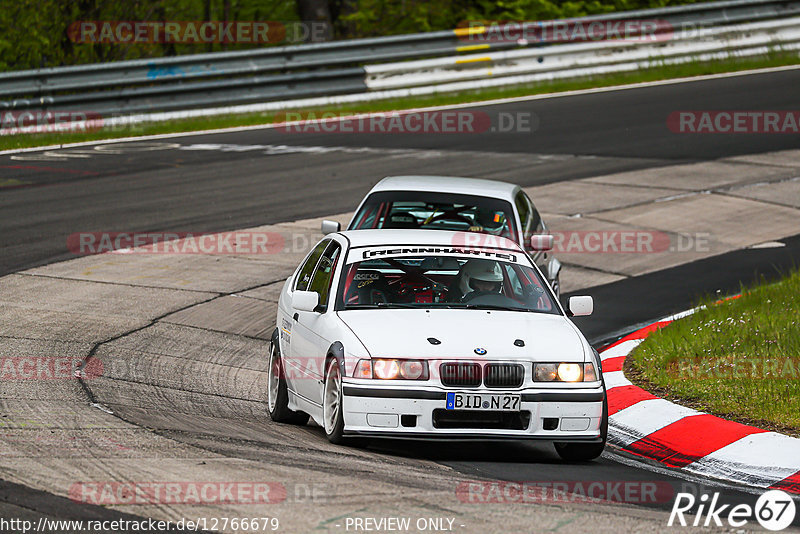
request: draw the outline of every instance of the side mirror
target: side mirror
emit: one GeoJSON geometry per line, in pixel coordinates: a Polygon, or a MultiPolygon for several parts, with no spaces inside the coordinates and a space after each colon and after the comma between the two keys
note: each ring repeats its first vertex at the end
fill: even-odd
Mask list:
{"type": "Polygon", "coordinates": [[[593,298],[590,296],[573,296],[568,299],[567,310],[570,316],[590,316],[593,312],[593,298]]]}
{"type": "Polygon", "coordinates": [[[548,251],[552,249],[554,241],[553,235],[549,234],[536,234],[531,236],[531,240],[530,242],[531,248],[535,251],[548,251]]]}
{"type": "Polygon", "coordinates": [[[298,311],[309,312],[315,311],[319,304],[319,295],[317,292],[309,291],[295,291],[292,296],[292,302],[291,304],[292,308],[298,311]]]}
{"type": "Polygon", "coordinates": [[[321,230],[323,235],[327,235],[333,233],[341,231],[341,225],[338,221],[323,220],[321,224],[321,230]]]}

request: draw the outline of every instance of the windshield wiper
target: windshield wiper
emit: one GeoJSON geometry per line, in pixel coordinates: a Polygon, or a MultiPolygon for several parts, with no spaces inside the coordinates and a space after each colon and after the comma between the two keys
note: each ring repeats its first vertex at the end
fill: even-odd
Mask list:
{"type": "Polygon", "coordinates": [[[367,309],[390,308],[401,308],[416,309],[420,309],[420,306],[409,303],[390,303],[380,302],[373,304],[354,304],[346,305],[345,310],[350,309],[367,309]]]}
{"type": "Polygon", "coordinates": [[[475,309],[505,311],[520,311],[531,312],[536,311],[526,308],[484,304],[474,304],[452,303],[443,302],[437,303],[385,303],[381,302],[373,304],[351,304],[346,306],[344,310],[357,309],[378,309],[382,308],[387,309],[395,308],[406,309],[434,309],[438,308],[453,309],[475,309]]]}
{"type": "Polygon", "coordinates": [[[468,309],[483,309],[488,310],[511,311],[533,311],[526,308],[518,307],[512,307],[496,305],[482,304],[470,304],[466,303],[461,306],[459,306],[468,309]]]}

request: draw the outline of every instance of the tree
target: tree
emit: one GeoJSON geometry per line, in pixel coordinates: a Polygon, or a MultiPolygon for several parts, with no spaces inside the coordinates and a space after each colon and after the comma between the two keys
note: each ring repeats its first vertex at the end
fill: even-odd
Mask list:
{"type": "MultiPolygon", "coordinates": [[[[331,15],[331,11],[328,0],[296,0],[297,10],[300,19],[304,24],[308,24],[316,26],[322,26],[323,30],[320,30],[320,34],[329,38],[333,36],[333,23],[331,15]]],[[[309,41],[314,33],[310,32],[305,32],[309,41]]]]}

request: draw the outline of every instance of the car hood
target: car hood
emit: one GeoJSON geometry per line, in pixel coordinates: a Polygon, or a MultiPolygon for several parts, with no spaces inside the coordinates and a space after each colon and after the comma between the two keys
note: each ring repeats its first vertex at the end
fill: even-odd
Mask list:
{"type": "Polygon", "coordinates": [[[503,360],[518,359],[533,361],[560,361],[583,362],[585,358],[583,337],[565,316],[537,313],[473,310],[435,310],[386,309],[382,310],[353,310],[339,312],[339,316],[364,344],[372,357],[503,360]],[[524,341],[523,348],[514,344],[517,339],[524,341]],[[476,349],[485,349],[486,353],[482,355],[475,353],[476,349]],[[432,344],[427,338],[435,338],[440,344],[432,344]]]}

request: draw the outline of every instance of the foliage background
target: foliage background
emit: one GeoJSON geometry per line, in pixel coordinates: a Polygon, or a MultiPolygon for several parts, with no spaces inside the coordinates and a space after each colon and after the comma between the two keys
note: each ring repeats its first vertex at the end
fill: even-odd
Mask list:
{"type": "Polygon", "coordinates": [[[311,20],[322,21],[330,25],[334,39],[341,39],[431,31],[453,28],[470,20],[544,20],[643,8],[692,3],[698,0],[574,0],[565,2],[544,0],[211,0],[0,0],[0,71],[18,70],[216,51],[227,49],[249,48],[255,45],[198,44],[88,44],[74,43],[67,37],[67,29],[74,21],[170,21],[290,21],[311,20]]]}

